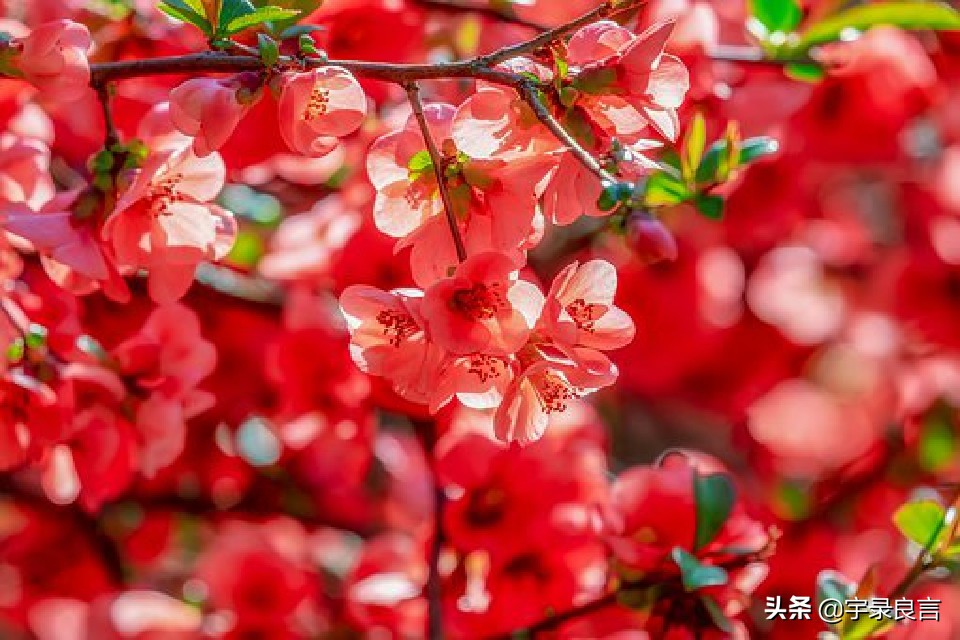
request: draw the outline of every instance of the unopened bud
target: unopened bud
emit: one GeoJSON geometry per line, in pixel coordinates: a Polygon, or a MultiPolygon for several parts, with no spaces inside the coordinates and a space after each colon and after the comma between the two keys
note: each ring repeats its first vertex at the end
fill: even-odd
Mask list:
{"type": "Polygon", "coordinates": [[[659,220],[650,217],[637,215],[632,217],[627,223],[627,238],[631,247],[640,258],[651,264],[666,261],[675,261],[678,256],[678,248],[676,240],[672,233],[659,220]]]}

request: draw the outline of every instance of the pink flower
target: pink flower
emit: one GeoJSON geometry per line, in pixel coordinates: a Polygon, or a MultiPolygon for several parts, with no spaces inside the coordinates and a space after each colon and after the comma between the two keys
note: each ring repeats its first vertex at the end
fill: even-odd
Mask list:
{"type": "Polygon", "coordinates": [[[129,188],[120,198],[113,213],[104,226],[104,237],[112,243],[121,267],[149,269],[149,293],[156,302],[170,302],[182,296],[191,284],[197,264],[204,260],[222,258],[229,251],[236,233],[236,223],[231,213],[210,202],[219,193],[225,178],[225,167],[219,155],[213,154],[199,159],[188,147],[154,152],[129,188]]]}
{"type": "Polygon", "coordinates": [[[0,133],[0,204],[11,203],[24,203],[33,208],[38,208],[54,195],[54,186],[49,172],[50,162],[50,151],[44,143],[38,140],[26,139],[7,133],[0,133]]]}
{"type": "Polygon", "coordinates": [[[87,55],[92,43],[90,33],[84,25],[65,19],[40,25],[19,42],[21,49],[19,67],[26,80],[38,88],[45,97],[54,100],[65,101],[78,99],[89,85],[90,71],[87,55]]]}
{"type": "Polygon", "coordinates": [[[597,259],[581,264],[575,262],[565,268],[556,276],[548,294],[543,314],[540,319],[540,328],[561,345],[569,347],[584,347],[590,349],[610,350],[620,348],[631,342],[635,333],[634,323],[628,314],[613,304],[617,285],[617,272],[613,265],[603,260],[597,259]]]}
{"type": "Polygon", "coordinates": [[[152,475],[158,469],[168,465],[182,452],[186,435],[186,421],[211,407],[215,403],[212,394],[197,388],[201,381],[213,372],[216,362],[216,351],[212,344],[203,339],[198,318],[190,309],[178,304],[160,306],[151,314],[137,335],[122,342],[112,352],[121,373],[144,399],[136,409],[136,425],[141,437],[140,465],[145,474],[152,475]]]}
{"type": "Polygon", "coordinates": [[[505,442],[516,442],[523,445],[540,439],[549,423],[552,415],[565,412],[572,402],[599,389],[613,384],[617,376],[617,369],[602,353],[585,349],[573,349],[571,357],[545,346],[541,348],[530,347],[519,355],[520,361],[528,364],[521,374],[517,375],[506,390],[502,401],[495,415],[494,426],[496,437],[505,442]]]}
{"type": "Polygon", "coordinates": [[[358,129],[366,115],[367,109],[366,97],[360,85],[351,73],[341,67],[323,67],[306,72],[285,74],[279,101],[279,118],[281,135],[290,149],[301,154],[317,157],[330,153],[338,144],[338,138],[349,135],[358,129]]]}
{"type": "Polygon", "coordinates": [[[260,96],[257,86],[257,74],[249,73],[238,75],[228,79],[198,78],[190,79],[170,92],[170,118],[179,131],[194,138],[193,149],[197,156],[204,157],[221,147],[229,138],[242,118],[260,96]]]}
{"type": "Polygon", "coordinates": [[[500,253],[489,252],[474,255],[458,266],[453,276],[439,281],[426,291],[421,309],[430,339],[450,353],[464,355],[474,353],[505,355],[514,353],[526,342],[543,306],[543,295],[535,285],[518,279],[518,268],[509,258],[500,253]]]}
{"type": "Polygon", "coordinates": [[[603,129],[628,138],[637,135],[649,124],[668,140],[675,140],[679,130],[678,110],[689,87],[688,71],[679,59],[662,51],[673,29],[673,21],[655,24],[638,36],[610,21],[602,21],[582,28],[570,39],[569,62],[578,67],[574,74],[572,86],[582,92],[578,102],[603,129]]]}
{"type": "Polygon", "coordinates": [[[9,232],[29,241],[39,253],[42,265],[50,278],[60,286],[78,295],[89,293],[102,286],[113,299],[124,299],[127,294],[125,285],[105,246],[101,242],[90,218],[78,217],[75,212],[81,194],[77,189],[58,194],[36,212],[25,205],[11,205],[10,210],[0,218],[0,225],[9,232]]]}
{"type": "Polygon", "coordinates": [[[388,292],[365,285],[347,287],[340,297],[340,304],[351,333],[350,352],[357,366],[366,373],[383,377],[390,381],[395,392],[407,400],[427,404],[435,393],[439,367],[444,356],[443,351],[427,340],[419,308],[422,301],[418,292],[402,290],[388,292]]]}
{"type": "MultiPolygon", "coordinates": [[[[377,192],[374,208],[374,218],[378,229],[391,237],[402,238],[417,230],[426,220],[443,213],[443,205],[438,193],[437,182],[424,140],[415,117],[411,114],[402,129],[383,135],[374,142],[367,156],[367,169],[369,177],[377,192]]],[[[441,103],[425,104],[424,113],[431,136],[440,146],[450,138],[451,126],[455,112],[451,105],[441,103]]]]}

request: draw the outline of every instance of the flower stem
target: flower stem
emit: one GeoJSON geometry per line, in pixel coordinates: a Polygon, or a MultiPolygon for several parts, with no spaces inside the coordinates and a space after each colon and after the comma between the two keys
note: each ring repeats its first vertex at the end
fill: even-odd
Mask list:
{"type": "Polygon", "coordinates": [[[467,258],[467,253],[456,218],[451,198],[445,176],[445,162],[430,132],[419,93],[419,87],[414,81],[405,85],[409,101],[425,141],[427,150],[430,156],[437,182],[438,189],[444,208],[445,214],[455,247],[458,260],[463,263],[467,258]]]}

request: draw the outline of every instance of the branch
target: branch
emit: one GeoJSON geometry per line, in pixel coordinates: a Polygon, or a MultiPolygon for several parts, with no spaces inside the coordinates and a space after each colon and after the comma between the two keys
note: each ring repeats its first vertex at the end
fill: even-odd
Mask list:
{"type": "Polygon", "coordinates": [[[464,262],[467,258],[467,252],[459,229],[445,176],[446,162],[437,147],[430,132],[428,123],[423,110],[423,105],[419,95],[419,86],[415,83],[410,83],[405,86],[410,103],[426,144],[427,150],[430,155],[438,188],[443,204],[445,214],[459,261],[464,262]]]}
{"type": "Polygon", "coordinates": [[[613,183],[617,182],[616,178],[606,171],[594,157],[576,141],[570,133],[563,128],[537,94],[537,89],[525,82],[518,89],[523,100],[529,105],[540,122],[549,129],[554,136],[566,146],[575,157],[604,183],[613,183]]]}
{"type": "Polygon", "coordinates": [[[760,48],[749,46],[727,45],[717,45],[706,52],[707,57],[715,61],[720,61],[777,67],[796,64],[821,65],[817,60],[809,56],[803,56],[783,58],[771,58],[760,48]]]}
{"type": "Polygon", "coordinates": [[[631,10],[636,9],[645,4],[647,0],[628,0],[624,2],[618,2],[614,0],[607,0],[593,10],[570,22],[544,32],[530,40],[514,45],[504,47],[496,51],[477,58],[486,66],[492,66],[517,57],[535,52],[591,23],[631,10]]]}
{"type": "Polygon", "coordinates": [[[113,119],[111,108],[111,92],[110,85],[105,82],[101,82],[94,85],[101,106],[105,132],[104,143],[104,148],[109,149],[121,141],[113,119]]]}
{"type": "Polygon", "coordinates": [[[502,9],[494,6],[479,4],[465,0],[415,0],[415,3],[423,6],[428,9],[449,13],[472,13],[495,20],[517,25],[540,32],[548,30],[547,26],[518,16],[508,9],[502,9]]]}

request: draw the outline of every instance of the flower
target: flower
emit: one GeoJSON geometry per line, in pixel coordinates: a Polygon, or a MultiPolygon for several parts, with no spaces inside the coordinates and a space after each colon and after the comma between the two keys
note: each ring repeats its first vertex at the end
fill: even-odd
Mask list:
{"type": "Polygon", "coordinates": [[[223,258],[232,245],[236,232],[236,223],[231,213],[210,202],[219,193],[225,178],[225,167],[219,155],[213,154],[200,159],[187,147],[173,147],[153,153],[128,189],[120,196],[113,213],[103,227],[104,237],[111,242],[120,266],[130,268],[144,268],[149,270],[149,291],[152,298],[160,303],[173,301],[181,297],[191,285],[197,264],[203,260],[223,258]]]}
{"type": "Polygon", "coordinates": [[[281,136],[291,150],[308,156],[319,157],[330,153],[338,144],[338,138],[351,134],[358,129],[366,115],[367,109],[366,97],[359,83],[349,71],[339,67],[332,66],[315,69],[308,72],[284,74],[279,103],[279,119],[281,136]]]}
{"type": "Polygon", "coordinates": [[[656,23],[638,36],[611,21],[602,21],[584,27],[571,38],[569,49],[569,62],[577,67],[571,85],[581,93],[577,101],[603,129],[628,138],[642,132],[648,124],[668,140],[675,140],[679,131],[678,109],[689,87],[689,75],[683,63],[676,57],[662,52],[674,26],[672,21],[656,23]]]}
{"type": "Polygon", "coordinates": [[[604,350],[613,350],[629,344],[634,337],[635,327],[629,315],[614,305],[614,297],[617,286],[617,272],[613,265],[603,260],[597,259],[581,264],[575,262],[563,269],[555,278],[548,294],[544,312],[540,320],[540,327],[561,345],[604,350]]]}
{"type": "Polygon", "coordinates": [[[426,291],[421,309],[430,338],[448,352],[458,354],[482,353],[496,355],[506,355],[517,351],[526,341],[543,305],[543,295],[535,285],[518,279],[518,269],[506,255],[495,252],[474,255],[458,266],[453,276],[439,281],[426,291]]]}
{"type": "Polygon", "coordinates": [[[228,79],[196,78],[187,81],[172,90],[170,94],[170,118],[175,127],[184,134],[194,138],[193,149],[197,156],[204,157],[221,147],[229,138],[244,115],[260,97],[256,84],[259,80],[256,73],[244,73],[228,79]]]}
{"type": "Polygon", "coordinates": [[[428,403],[435,392],[437,376],[444,352],[427,340],[419,310],[423,295],[418,291],[398,290],[387,292],[366,285],[355,285],[345,289],[340,298],[340,304],[351,333],[350,351],[355,363],[366,373],[383,377],[390,381],[395,392],[404,398],[413,402],[428,403]]]}
{"type": "Polygon", "coordinates": [[[90,71],[87,54],[93,44],[87,26],[64,19],[40,25],[20,41],[21,50],[18,65],[26,80],[38,88],[43,96],[52,100],[66,101],[78,99],[88,87],[90,80],[90,71]]]}

